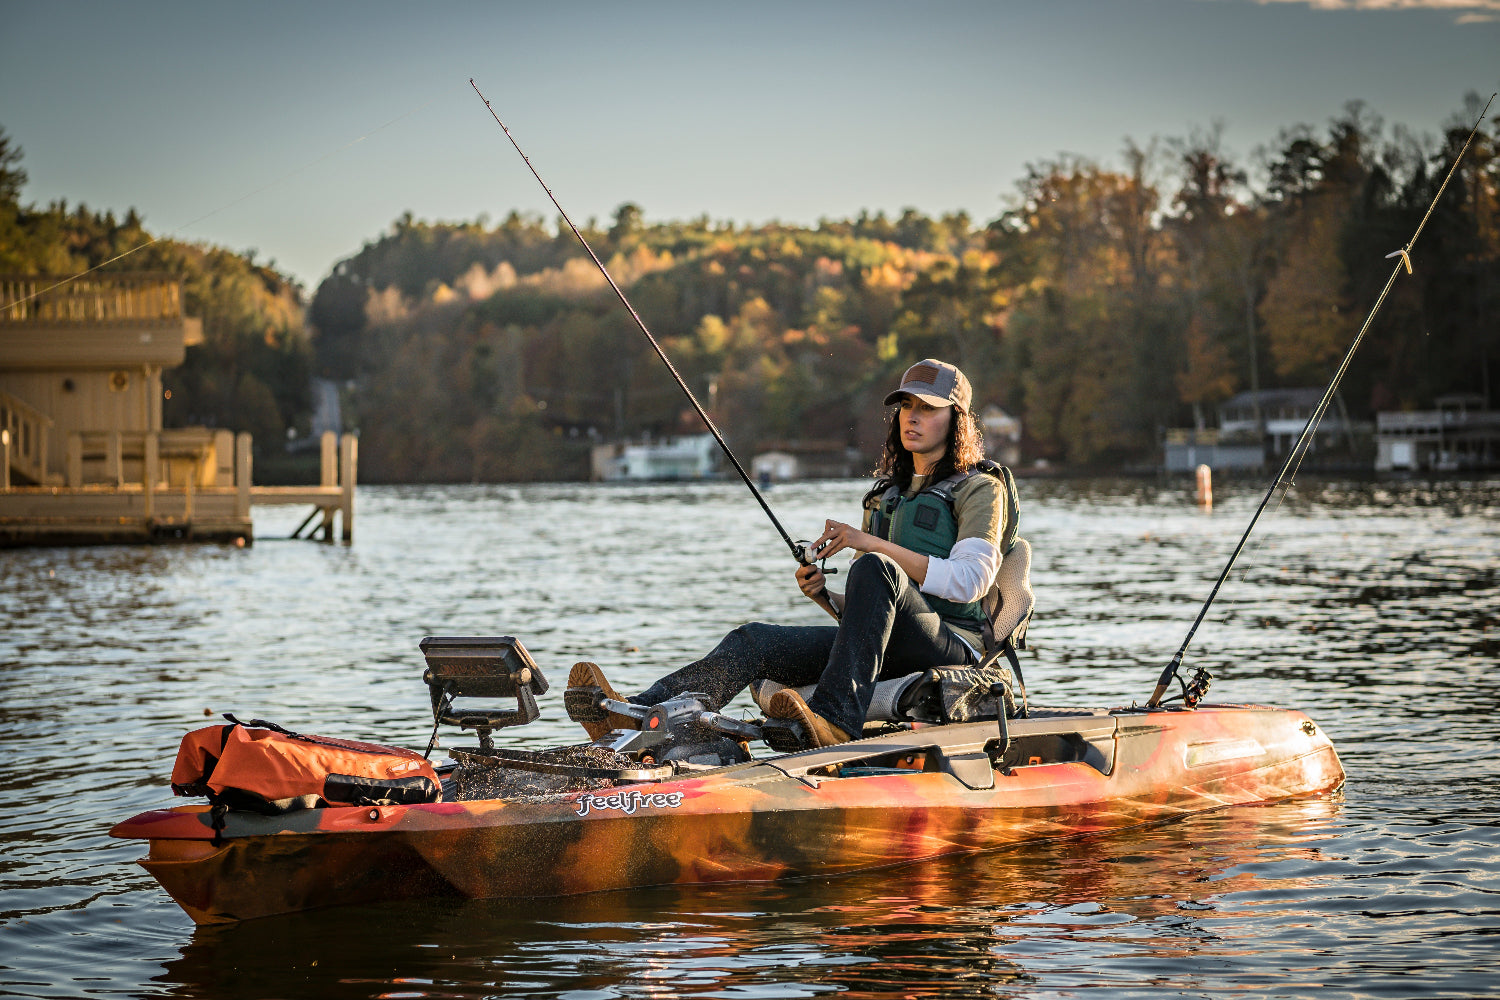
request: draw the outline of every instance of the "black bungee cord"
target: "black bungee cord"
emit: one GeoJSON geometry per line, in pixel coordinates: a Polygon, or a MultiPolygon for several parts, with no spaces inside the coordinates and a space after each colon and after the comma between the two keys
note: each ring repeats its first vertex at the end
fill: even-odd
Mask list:
{"type": "MultiPolygon", "coordinates": [[[[582,247],[596,266],[689,401],[757,502],[787,545],[799,564],[806,566],[814,564],[809,558],[806,545],[793,541],[745,470],[704,408],[680,375],[673,364],[585,238],[562,207],[551,190],[475,82],[471,77],[471,85],[547,195],[582,247]]],[[[825,574],[835,573],[835,569],[823,567],[825,574]]],[[[826,589],[819,595],[827,600],[826,589]]]]}
{"type": "Polygon", "coordinates": [[[1411,251],[1478,131],[1496,95],[1492,93],[1465,141],[1412,237],[1404,247],[1387,255],[1387,259],[1398,258],[1392,273],[1359,331],[1349,347],[1316,408],[1311,415],[1266,494],[1261,500],[1244,532],[1173,658],[1161,674],[1146,708],[1157,708],[1172,680],[1176,679],[1181,687],[1184,704],[1191,709],[1205,694],[1213,676],[1202,666],[1196,667],[1190,681],[1184,682],[1179,673],[1184,655],[1196,632],[1246,544],[1260,516],[1278,488],[1291,489],[1296,472],[1310,447],[1313,436],[1350,364],[1353,356],[1403,269],[1408,275],[1412,274],[1411,251]]]}

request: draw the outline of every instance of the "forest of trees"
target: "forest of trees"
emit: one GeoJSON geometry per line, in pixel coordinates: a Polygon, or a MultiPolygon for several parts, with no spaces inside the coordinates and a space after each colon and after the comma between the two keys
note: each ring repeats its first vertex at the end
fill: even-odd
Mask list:
{"type": "MultiPolygon", "coordinates": [[[[1391,272],[1386,256],[1409,240],[1479,110],[1472,99],[1439,139],[1423,141],[1353,103],[1323,130],[1288,128],[1251,163],[1234,162],[1222,151],[1218,129],[1144,147],[1127,143],[1118,168],[1067,156],[1032,164],[1008,210],[984,226],[960,214],[933,219],[918,213],[748,228],[700,220],[649,224],[633,203],[584,233],[738,451],[796,437],[840,440],[875,454],[884,417],[880,399],[904,367],[927,355],[952,360],[971,374],[978,405],[994,402],[1025,421],[1027,458],[1095,468],[1154,462],[1163,428],[1213,422],[1215,405],[1244,388],[1323,385],[1391,272]]],[[[365,463],[392,480],[543,479],[583,475],[589,439],[697,429],[684,400],[567,230],[513,214],[497,225],[426,223],[408,217],[339,265],[317,290],[309,311],[318,370],[356,383],[365,463]]],[[[1500,129],[1479,136],[1421,238],[1415,276],[1398,283],[1345,383],[1344,400],[1355,419],[1379,410],[1430,406],[1435,396],[1458,391],[1489,395],[1500,349],[1500,129]]]]}
{"type": "MultiPolygon", "coordinates": [[[[960,213],[934,219],[912,210],[800,225],[743,227],[706,218],[649,223],[639,205],[624,204],[605,225],[590,221],[584,233],[742,458],[768,442],[810,438],[854,445],[874,458],[886,416],[880,400],[906,366],[928,355],[954,361],[972,377],[976,408],[994,402],[1025,422],[1024,457],[1091,470],[1156,462],[1163,428],[1213,423],[1216,404],[1249,387],[1323,386],[1392,271],[1386,256],[1409,240],[1479,111],[1472,97],[1437,138],[1420,138],[1351,103],[1323,129],[1295,126],[1243,163],[1225,153],[1218,128],[1142,146],[1128,141],[1115,166],[1067,156],[1032,163],[999,217],[981,224],[960,213]]],[[[242,427],[269,441],[307,418],[309,371],[346,385],[346,421],[360,430],[362,478],[383,481],[518,481],[585,477],[591,441],[700,430],[683,397],[565,226],[513,213],[500,222],[424,222],[408,215],[332,269],[302,313],[299,288],[250,256],[162,241],[127,262],[181,272],[209,338],[173,376],[172,421],[242,427]]],[[[1500,344],[1500,129],[1491,124],[1475,141],[1415,250],[1415,276],[1399,281],[1347,377],[1342,398],[1356,420],[1379,410],[1425,407],[1443,393],[1492,394],[1500,344]]],[[[144,235],[133,212],[123,221],[63,205],[22,210],[16,182],[0,187],[0,270],[63,273],[100,261],[144,235]]]]}

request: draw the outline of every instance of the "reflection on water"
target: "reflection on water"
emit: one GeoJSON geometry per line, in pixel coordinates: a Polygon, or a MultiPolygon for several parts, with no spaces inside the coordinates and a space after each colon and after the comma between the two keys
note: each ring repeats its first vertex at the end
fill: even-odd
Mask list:
{"type": "MultiPolygon", "coordinates": [[[[0,777],[10,808],[0,811],[0,995],[377,996],[1029,996],[1212,994],[1262,989],[1279,996],[1496,995],[1488,969],[1500,956],[1500,722],[1496,483],[1304,484],[1267,523],[1201,631],[1188,660],[1214,670],[1214,699],[1298,705],[1333,735],[1350,777],[1342,795],[1234,810],[1094,839],[798,883],[642,890],[527,903],[449,900],[314,913],[197,930],[133,862],[141,847],[103,836],[113,820],[171,802],[164,783],[180,734],[226,709],[336,735],[424,745],[431,721],[415,642],[424,634],[519,634],[556,685],[576,658],[601,661],[629,688],[699,654],[744,619],[817,622],[819,613],[797,595],[781,542],[737,486],[402,487],[361,490],[361,540],[351,548],[272,540],[295,526],[295,511],[257,515],[257,546],[0,552],[0,730],[9,762],[0,777]]],[[[1023,533],[1033,542],[1039,607],[1027,671],[1036,701],[1106,704],[1142,699],[1182,636],[1262,492],[1257,485],[1219,487],[1214,513],[1197,512],[1185,490],[1125,481],[1024,483],[1023,533]]],[[[796,536],[855,509],[860,483],[778,486],[769,499],[796,536]]],[[[574,737],[556,698],[523,737],[543,745],[574,737]]]]}
{"type": "Polygon", "coordinates": [[[650,889],[530,903],[452,901],[298,916],[199,931],[163,978],[190,996],[222,989],[225,966],[248,970],[233,987],[245,995],[275,995],[298,969],[318,994],[330,996],[482,996],[502,992],[573,996],[723,995],[802,996],[833,992],[872,997],[1031,996],[1036,990],[1107,985],[1116,989],[1152,989],[1165,964],[1259,963],[1238,941],[1247,926],[1290,934],[1307,957],[1339,950],[1333,937],[1304,933],[1312,905],[1334,879],[1332,871],[1317,874],[1338,806],[1329,799],[1233,812],[1085,843],[1070,842],[841,878],[778,884],[650,889]],[[271,967],[260,956],[278,955],[271,967]]]}

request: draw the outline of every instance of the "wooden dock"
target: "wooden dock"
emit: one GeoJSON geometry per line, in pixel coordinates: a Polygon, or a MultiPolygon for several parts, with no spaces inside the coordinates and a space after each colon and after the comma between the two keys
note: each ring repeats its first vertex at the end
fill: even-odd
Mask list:
{"type": "MultiPolygon", "coordinates": [[[[326,432],[323,437],[320,485],[272,487],[251,485],[251,436],[217,432],[223,453],[233,454],[226,476],[219,467],[217,449],[212,447],[201,457],[201,471],[215,474],[207,486],[195,476],[166,477],[159,459],[151,459],[152,439],[147,437],[145,471],[138,481],[93,482],[75,480],[65,485],[12,485],[6,472],[12,441],[8,430],[0,429],[0,508],[0,547],[204,541],[249,545],[254,542],[253,505],[306,505],[312,509],[293,536],[315,538],[331,541],[352,542],[357,468],[357,437],[326,432]]],[[[102,463],[107,467],[129,466],[129,447],[116,444],[102,463]]]]}
{"type": "Polygon", "coordinates": [[[293,538],[302,537],[302,533],[310,528],[307,538],[321,537],[324,542],[334,541],[335,517],[339,518],[341,541],[352,542],[354,510],[354,489],[357,476],[357,438],[349,433],[339,437],[328,430],[321,439],[320,486],[251,486],[250,502],[257,505],[311,505],[313,509],[292,534],[293,538]]]}
{"type": "Polygon", "coordinates": [[[202,323],[183,314],[180,282],[166,274],[145,272],[104,274],[69,280],[38,276],[0,276],[0,547],[201,540],[251,544],[253,537],[253,504],[308,505],[312,511],[294,534],[334,541],[336,518],[345,543],[352,540],[358,440],[351,435],[323,434],[319,485],[301,487],[254,487],[250,434],[201,427],[163,428],[161,372],[182,363],[187,347],[202,341],[202,323]]]}

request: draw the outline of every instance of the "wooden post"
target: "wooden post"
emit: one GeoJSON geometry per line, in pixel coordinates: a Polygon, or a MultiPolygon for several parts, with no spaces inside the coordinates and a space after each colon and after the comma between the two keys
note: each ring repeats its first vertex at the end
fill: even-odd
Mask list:
{"type": "Polygon", "coordinates": [[[197,479],[200,473],[200,458],[194,458],[190,460],[184,485],[184,529],[190,531],[193,517],[194,495],[197,479]]]}
{"type": "Polygon", "coordinates": [[[357,466],[357,439],[356,435],[345,433],[340,440],[341,473],[340,477],[342,490],[341,504],[342,518],[342,541],[352,543],[352,528],[354,516],[354,494],[357,466]]]}
{"type": "Polygon", "coordinates": [[[159,438],[157,432],[151,431],[145,434],[144,441],[143,481],[144,491],[144,517],[149,523],[154,516],[154,496],[159,478],[159,438]]]}
{"type": "Polygon", "coordinates": [[[80,432],[74,431],[69,434],[66,447],[66,480],[68,488],[79,488],[82,484],[82,438],[80,432]]]}
{"type": "Polygon", "coordinates": [[[161,382],[161,366],[143,364],[142,373],[145,394],[147,427],[160,429],[163,424],[163,394],[161,382]]]}
{"type": "Polygon", "coordinates": [[[0,429],[0,490],[9,490],[11,486],[10,477],[10,461],[11,437],[9,429],[0,429]]]}
{"type": "Polygon", "coordinates": [[[1211,509],[1213,503],[1212,482],[1212,471],[1209,465],[1199,464],[1196,470],[1196,493],[1197,503],[1206,510],[1211,509]]]}
{"type": "Polygon", "coordinates": [[[117,488],[124,484],[122,452],[122,436],[120,431],[116,429],[107,433],[106,469],[104,474],[117,488]]]}
{"type": "MultiPolygon", "coordinates": [[[[338,434],[329,430],[322,433],[320,441],[320,486],[325,487],[337,487],[339,467],[338,450],[338,434]]],[[[338,508],[332,505],[319,506],[321,521],[314,534],[321,532],[322,540],[331,543],[334,538],[334,525],[335,513],[338,508]]]]}
{"type": "Polygon", "coordinates": [[[235,483],[237,491],[236,502],[236,518],[244,521],[250,520],[251,500],[251,480],[252,468],[251,435],[247,432],[240,432],[235,439],[235,483]]]}
{"type": "Polygon", "coordinates": [[[231,487],[235,485],[234,435],[230,430],[219,429],[215,431],[213,439],[214,443],[215,467],[212,485],[216,487],[231,487]]]}
{"type": "Polygon", "coordinates": [[[322,433],[320,441],[321,450],[320,457],[320,485],[324,487],[332,487],[338,484],[337,446],[338,435],[330,430],[322,433]]]}

